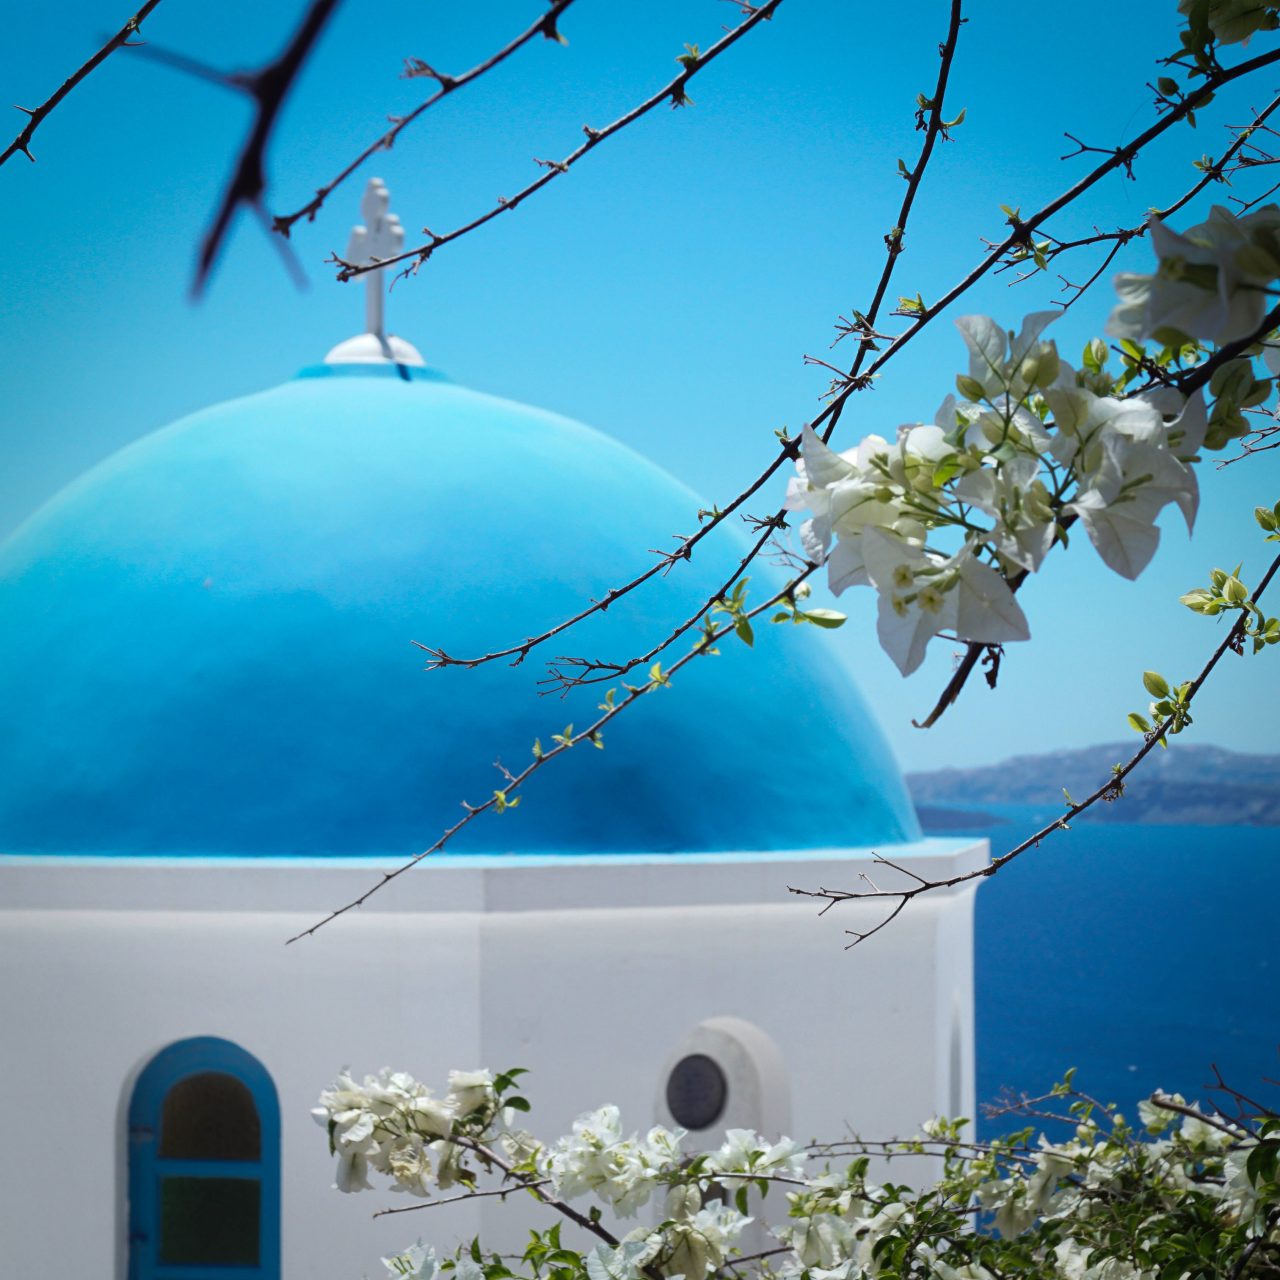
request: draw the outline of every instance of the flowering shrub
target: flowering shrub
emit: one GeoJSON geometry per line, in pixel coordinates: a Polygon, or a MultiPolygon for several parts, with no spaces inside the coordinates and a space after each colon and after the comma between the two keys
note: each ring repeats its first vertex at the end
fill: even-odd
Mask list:
{"type": "Polygon", "coordinates": [[[836,595],[853,586],[872,586],[879,596],[878,638],[904,675],[919,667],[932,636],[991,645],[1030,638],[1029,624],[1013,593],[1078,521],[1106,566],[1132,580],[1148,565],[1158,546],[1157,516],[1172,503],[1192,529],[1199,503],[1195,466],[1203,449],[1218,449],[1247,430],[1242,411],[1262,403],[1271,393],[1272,377],[1256,375],[1254,357],[1263,357],[1271,374],[1280,371],[1280,349],[1266,342],[1268,289],[1280,275],[1280,208],[1272,205],[1240,218],[1216,207],[1207,221],[1179,236],[1155,219],[1150,230],[1160,263],[1154,274],[1117,276],[1119,300],[1107,330],[1120,340],[1121,370],[1108,373],[1109,348],[1101,338],[1087,343],[1079,370],[1061,359],[1056,344],[1043,334],[1059,312],[1033,313],[1015,334],[982,315],[957,320],[970,360],[930,424],[903,425],[892,442],[876,434],[838,454],[807,426],[786,506],[809,513],[800,535],[809,559],[826,565],[829,586],[836,595]],[[1152,353],[1140,344],[1150,338],[1162,345],[1152,353]],[[1224,345],[1254,342],[1235,353],[1224,345]]]}
{"type": "Polygon", "coordinates": [[[1056,1141],[1032,1127],[990,1144],[968,1141],[963,1120],[932,1120],[906,1141],[803,1147],[787,1138],[774,1143],[749,1130],[730,1129],[718,1149],[689,1151],[686,1133],[660,1127],[626,1137],[616,1106],[581,1115],[570,1133],[547,1145],[514,1124],[530,1105],[514,1091],[520,1071],[452,1073],[443,1099],[406,1074],[384,1071],[359,1083],[345,1073],[322,1095],[314,1116],[328,1131],[340,1191],[368,1190],[370,1171],[429,1207],[436,1191],[459,1187],[463,1198],[527,1189],[556,1220],[517,1257],[487,1252],[478,1238],[441,1254],[420,1242],[382,1260],[391,1275],[419,1280],[693,1280],[750,1270],[780,1280],[862,1280],[869,1277],[935,1277],[939,1280],[990,1280],[1010,1276],[1060,1277],[1064,1280],[1188,1280],[1280,1274],[1280,1117],[1254,1110],[1233,1117],[1160,1094],[1139,1105],[1138,1125],[1074,1089],[1070,1076],[1043,1098],[1020,1101],[1010,1110],[1066,1132],[1056,1141]],[[871,1176],[873,1155],[884,1170],[909,1157],[933,1156],[942,1175],[923,1189],[871,1176]],[[738,1247],[744,1229],[755,1221],[767,1242],[745,1258],[738,1247]],[[626,1224],[653,1203],[647,1221],[624,1233],[605,1212],[626,1224]],[[578,1230],[572,1243],[561,1238],[562,1219],[578,1230]]]}

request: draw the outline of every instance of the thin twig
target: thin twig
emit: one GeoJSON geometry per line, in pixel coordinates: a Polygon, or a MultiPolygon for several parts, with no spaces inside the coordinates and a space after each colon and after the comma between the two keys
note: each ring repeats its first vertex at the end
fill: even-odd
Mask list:
{"type": "Polygon", "coordinates": [[[550,8],[530,26],[488,58],[457,77],[442,74],[422,63],[411,63],[409,74],[430,76],[438,82],[439,89],[405,116],[392,117],[391,127],[370,144],[330,181],[316,190],[312,200],[291,214],[274,216],[273,229],[288,237],[294,224],[302,218],[312,221],[330,194],[375,154],[392,147],[402,131],[444,98],[495,68],[523,46],[540,35],[548,39],[558,39],[557,19],[575,0],[552,0],[550,8]]]}
{"type": "MultiPolygon", "coordinates": [[[[769,468],[742,493],[693,534],[681,540],[677,550],[665,554],[647,570],[550,629],[523,642],[476,658],[456,658],[439,649],[429,649],[431,668],[455,665],[471,668],[501,658],[514,657],[514,665],[521,663],[531,650],[609,606],[656,575],[664,574],[681,559],[689,560],[696,545],[726,518],[739,509],[785,462],[798,456],[798,441],[789,441],[769,468]]],[[[939,47],[941,64],[925,128],[925,135],[894,225],[895,234],[885,238],[889,252],[865,316],[867,329],[873,329],[904,246],[904,233],[938,136],[942,133],[945,97],[959,34],[963,22],[962,0],[952,0],[947,36],[939,47]]],[[[763,548],[776,529],[785,528],[785,513],[780,511],[764,523],[761,532],[721,587],[647,652],[608,668],[601,679],[613,679],[653,660],[697,624],[714,601],[724,596],[763,548]]],[[[834,430],[848,396],[846,391],[815,424],[829,418],[826,435],[834,430]]],[[[861,343],[847,377],[852,387],[871,346],[861,343]]],[[[589,682],[578,678],[573,684],[589,682]]]]}
{"type": "Polygon", "coordinates": [[[236,210],[242,205],[263,211],[262,197],[265,186],[265,152],[280,111],[311,50],[338,4],[338,0],[313,0],[286,48],[276,60],[256,72],[227,76],[228,84],[243,89],[255,102],[255,115],[232,175],[201,245],[192,294],[199,295],[207,282],[236,210]]]}
{"type": "MultiPolygon", "coordinates": [[[[603,713],[588,727],[573,735],[557,735],[557,745],[549,750],[539,752],[523,770],[507,776],[503,790],[478,806],[464,804],[465,815],[442,833],[435,843],[391,871],[382,873],[380,879],[358,897],[335,909],[316,923],[287,940],[287,945],[312,935],[331,921],[360,906],[385,885],[410,870],[426,858],[440,851],[463,829],[483,813],[508,806],[508,797],[540,769],[575,746],[587,742],[595,743],[606,725],[640,698],[670,683],[670,679],[693,660],[712,653],[715,642],[731,633],[736,626],[736,620],[707,633],[698,645],[676,660],[666,671],[654,672],[644,684],[633,686],[625,685],[627,695],[615,704],[602,703],[603,713]]],[[[795,584],[789,584],[743,616],[750,620],[792,596],[795,584]]],[[[811,563],[796,581],[802,581],[819,567],[811,563]]]]}
{"type": "Polygon", "coordinates": [[[137,13],[88,60],[75,72],[44,102],[34,109],[16,107],[29,117],[25,126],[0,155],[0,166],[20,151],[33,163],[36,159],[28,147],[36,130],[50,113],[72,90],[116,49],[126,45],[139,30],[142,23],[159,4],[161,0],[146,0],[137,13]]]}
{"type": "MultiPolygon", "coordinates": [[[[535,636],[479,656],[459,658],[440,649],[429,649],[433,667],[453,666],[474,667],[499,659],[511,658],[516,666],[534,649],[599,612],[605,612],[615,601],[691,556],[696,546],[759,491],[788,462],[798,456],[798,440],[786,439],[776,457],[728,504],[715,510],[693,534],[681,538],[675,550],[664,553],[651,567],[591,602],[573,616],[535,636]]],[[[1110,156],[1071,187],[1014,228],[1005,240],[995,245],[971,271],[933,304],[926,305],[915,321],[860,373],[851,372],[849,383],[811,423],[824,441],[829,441],[845,404],[856,391],[868,386],[873,375],[955,301],[1002,261],[1005,254],[1037,227],[1062,210],[1122,163],[1119,154],[1110,156]]],[[[1280,60],[1280,49],[1223,71],[1186,97],[1182,104],[1153,124],[1126,149],[1136,153],[1183,118],[1208,95],[1223,84],[1280,60]]],[[[767,537],[760,537],[739,563],[734,581],[766,544],[767,537]]],[[[692,619],[700,618],[727,588],[707,597],[692,619]]],[[[883,275],[876,302],[878,306],[888,288],[888,277],[883,275]]],[[[780,509],[773,518],[781,522],[785,517],[785,510],[780,509]]],[[[668,643],[688,627],[684,626],[668,638],[668,643]]],[[[968,666],[976,665],[978,654],[968,666]]]]}
{"type": "Polygon", "coordinates": [[[1166,1094],[1158,1091],[1151,1095],[1151,1102],[1161,1109],[1182,1115],[1197,1120],[1226,1134],[1237,1140],[1251,1136],[1249,1129],[1235,1124],[1222,1118],[1207,1114],[1195,1107],[1189,1106],[1166,1094]]]}
{"type": "Polygon", "coordinates": [[[470,233],[502,214],[514,209],[539,190],[565,173],[599,144],[641,118],[667,100],[677,107],[688,101],[685,89],[690,80],[759,23],[770,19],[783,0],[768,0],[752,10],[744,20],[706,50],[681,57],[682,71],[654,94],[602,129],[583,126],[588,140],[559,162],[544,162],[544,173],[512,197],[502,198],[488,211],[450,232],[440,235],[432,233],[425,243],[373,264],[357,265],[346,262],[335,254],[330,260],[339,267],[337,278],[344,282],[365,273],[402,263],[410,263],[399,273],[404,276],[414,274],[437,249],[470,233]]]}
{"type": "MultiPolygon", "coordinates": [[[[901,913],[908,903],[923,894],[992,876],[1029,849],[1037,847],[1056,832],[1068,829],[1069,823],[1100,800],[1114,800],[1123,794],[1123,781],[1173,728],[1174,719],[1171,715],[1145,735],[1145,742],[1125,764],[1116,768],[1109,779],[1081,801],[1072,803],[1062,815],[1013,848],[982,867],[939,880],[926,880],[906,889],[843,890],[822,888],[814,890],[789,886],[789,892],[795,895],[826,900],[823,912],[840,902],[893,899],[895,904],[888,919],[867,932],[848,931],[854,939],[852,946],[872,936],[901,913]]],[[[1249,615],[1243,611],[1190,685],[1184,704],[1187,708],[1225,653],[1242,644],[1249,615]]],[[[1280,569],[1279,554],[1273,561],[1250,598],[1256,604],[1280,569]]],[[[886,859],[875,857],[876,865],[890,865],[886,859]]]]}
{"type": "Polygon", "coordinates": [[[455,1196],[430,1200],[410,1205],[379,1210],[372,1215],[374,1218],[416,1211],[469,1200],[488,1197],[499,1197],[504,1200],[508,1196],[521,1191],[531,1190],[551,1183],[549,1177],[533,1182],[518,1182],[514,1185],[492,1189],[469,1191],[455,1196]]]}

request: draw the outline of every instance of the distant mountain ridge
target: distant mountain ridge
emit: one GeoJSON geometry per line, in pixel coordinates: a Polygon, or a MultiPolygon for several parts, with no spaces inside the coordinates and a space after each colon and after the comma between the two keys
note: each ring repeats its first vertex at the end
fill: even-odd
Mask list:
{"type": "MultiPolygon", "coordinates": [[[[1126,780],[1124,798],[1112,803],[1100,802],[1088,811],[1099,820],[1124,823],[1280,826],[1280,755],[1251,754],[1173,739],[1168,750],[1155,749],[1126,780]]],[[[956,806],[967,809],[1013,804],[1060,806],[1065,786],[1075,800],[1083,799],[1109,777],[1113,766],[1130,758],[1139,742],[1134,740],[1010,759],[999,764],[970,768],[951,768],[908,774],[906,780],[927,831],[955,825],[956,806]]]]}

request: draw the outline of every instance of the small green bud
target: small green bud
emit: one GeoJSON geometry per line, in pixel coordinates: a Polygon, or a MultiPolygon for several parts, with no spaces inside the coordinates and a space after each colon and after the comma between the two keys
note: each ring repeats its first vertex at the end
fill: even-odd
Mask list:
{"type": "Polygon", "coordinates": [[[1247,588],[1239,578],[1232,576],[1227,578],[1222,588],[1222,593],[1228,603],[1238,605],[1247,601],[1249,593],[1247,588]]]}
{"type": "Polygon", "coordinates": [[[972,402],[981,402],[985,397],[986,393],[981,383],[976,379],[968,375],[961,374],[956,377],[956,386],[958,391],[963,398],[972,402]]]}

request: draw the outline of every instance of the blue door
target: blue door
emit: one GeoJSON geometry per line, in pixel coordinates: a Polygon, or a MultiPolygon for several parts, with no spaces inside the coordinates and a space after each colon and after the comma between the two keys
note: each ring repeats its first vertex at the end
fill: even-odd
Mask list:
{"type": "Polygon", "coordinates": [[[199,1037],[171,1044],[150,1062],[136,1082],[129,1110],[129,1280],[280,1280],[280,1135],[278,1098],[270,1077],[260,1062],[232,1042],[212,1037],[199,1037]]]}

